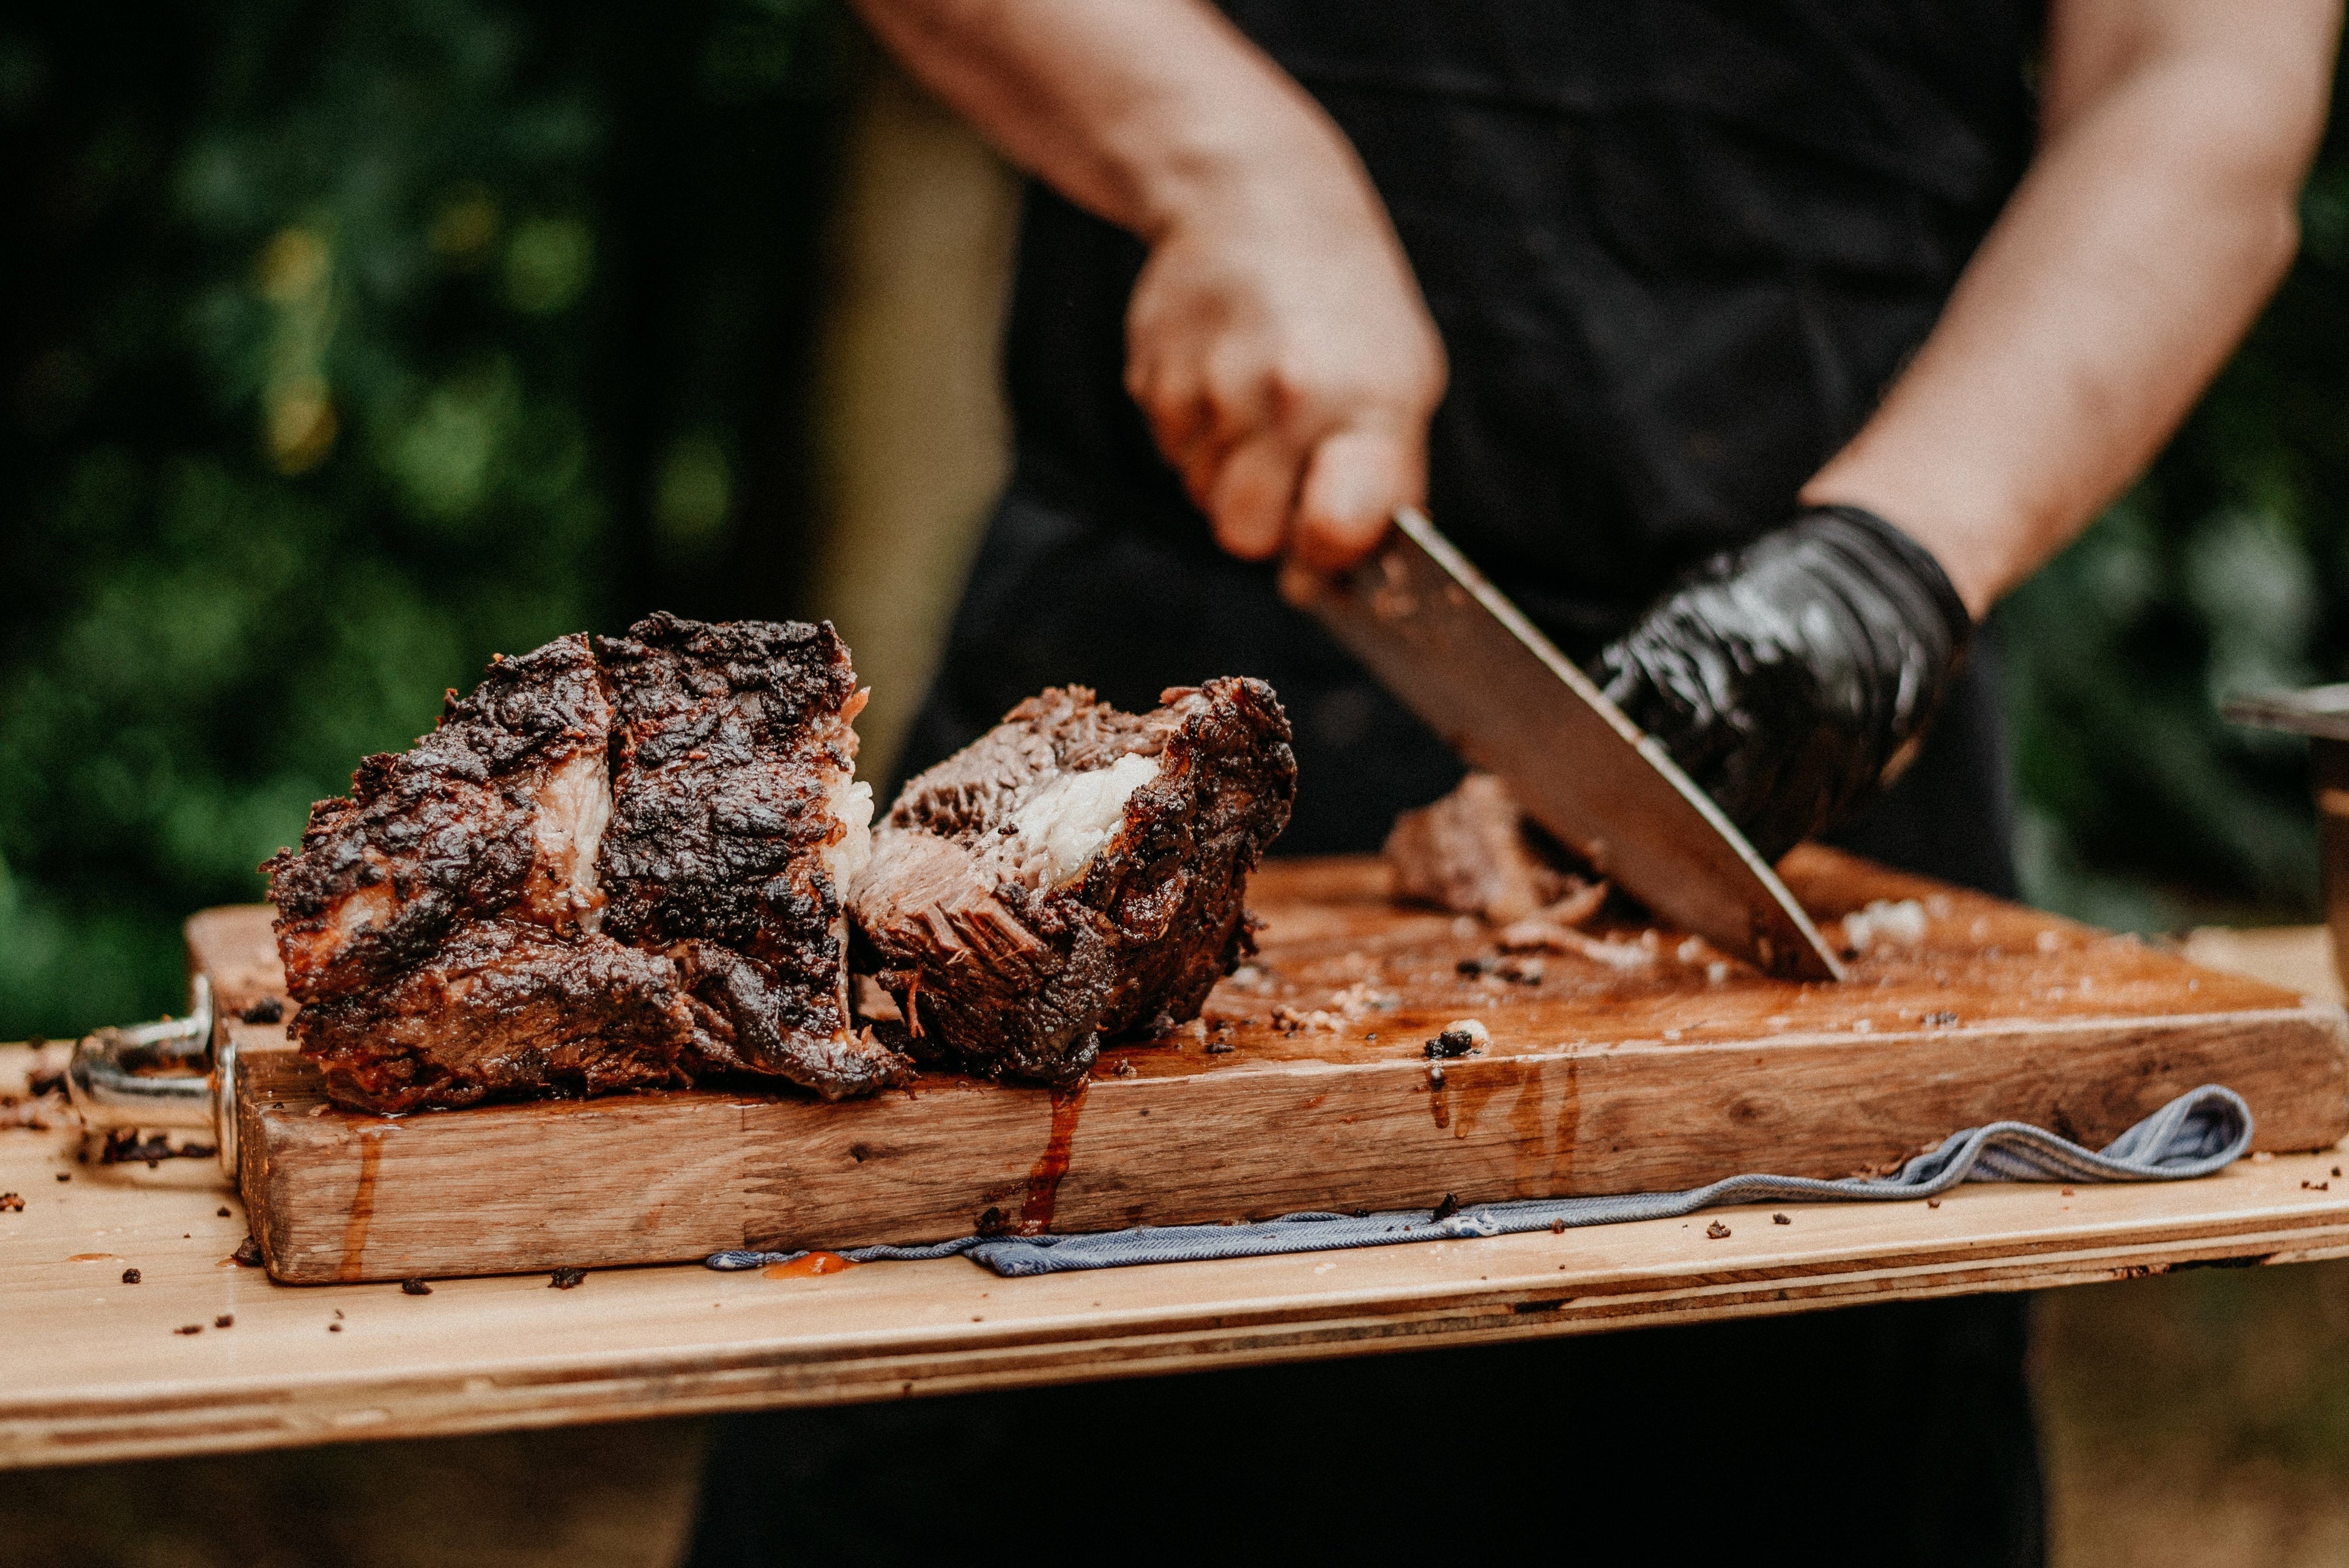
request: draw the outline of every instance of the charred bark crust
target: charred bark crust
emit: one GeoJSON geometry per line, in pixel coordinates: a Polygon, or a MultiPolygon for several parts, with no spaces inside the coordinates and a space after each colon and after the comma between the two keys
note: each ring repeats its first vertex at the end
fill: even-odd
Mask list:
{"type": "Polygon", "coordinates": [[[875,1090],[910,1076],[906,1059],[854,1035],[845,979],[845,879],[864,863],[869,812],[850,806],[856,743],[852,723],[863,705],[846,648],[828,624],[693,624],[662,613],[595,646],[616,690],[612,740],[613,815],[600,851],[605,932],[619,941],[667,952],[676,960],[694,1020],[693,1051],[704,1067],[777,1074],[835,1099],[875,1090]]]}
{"type": "Polygon", "coordinates": [[[1270,686],[1254,679],[1226,678],[1164,693],[1164,707],[1142,717],[1117,712],[1081,686],[1050,690],[1020,705],[981,740],[908,783],[874,838],[873,859],[851,892],[852,913],[880,963],[879,981],[895,997],[916,1051],[979,1072],[1066,1083],[1083,1076],[1105,1039],[1161,1019],[1195,1017],[1212,986],[1254,947],[1243,905],[1246,877],[1288,820],[1297,778],[1288,724],[1270,686]],[[1076,869],[1061,864],[1039,828],[1046,791],[1068,779],[1100,775],[1131,757],[1156,764],[1129,792],[1104,839],[1076,869]]]}
{"type": "Polygon", "coordinates": [[[450,694],[440,726],[408,752],[366,758],[349,797],[317,803],[300,845],[266,863],[289,993],[303,1005],[291,1027],[337,1101],[383,1111],[466,1105],[484,1099],[677,1086],[725,1068],[778,1074],[832,1096],[866,1092],[910,1073],[909,1062],[854,1034],[846,1012],[842,864],[864,844],[864,821],[849,820],[857,697],[846,652],[830,627],[757,623],[707,627],[663,614],[595,645],[579,634],[493,665],[471,695],[450,694]]]}

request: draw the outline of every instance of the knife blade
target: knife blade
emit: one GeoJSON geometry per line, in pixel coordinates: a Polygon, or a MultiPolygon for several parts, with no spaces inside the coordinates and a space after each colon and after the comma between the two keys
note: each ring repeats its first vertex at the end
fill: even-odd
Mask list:
{"type": "Polygon", "coordinates": [[[1284,594],[1309,614],[1465,761],[1508,782],[1529,818],[1661,918],[1775,975],[1840,980],[1842,968],[1780,879],[1703,791],[1418,511],[1405,508],[1378,551],[1334,579],[1294,569],[1283,575],[1284,594]]]}

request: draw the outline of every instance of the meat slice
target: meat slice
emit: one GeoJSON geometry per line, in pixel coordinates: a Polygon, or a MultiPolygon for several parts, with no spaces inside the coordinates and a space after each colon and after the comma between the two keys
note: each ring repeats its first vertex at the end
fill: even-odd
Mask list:
{"type": "Polygon", "coordinates": [[[1560,923],[1573,925],[1596,912],[1604,898],[1603,886],[1583,876],[1572,857],[1526,820],[1507,784],[1493,775],[1471,772],[1449,795],[1397,819],[1383,847],[1396,897],[1507,924],[1541,913],[1560,923]]]}
{"type": "Polygon", "coordinates": [[[879,982],[895,998],[916,1049],[980,1072],[1067,1083],[1084,1075],[1104,1039],[1154,1021],[1195,1017],[1215,983],[1253,947],[1243,907],[1246,877],[1288,820],[1297,778],[1288,724],[1270,686],[1253,679],[1226,678],[1163,694],[1164,707],[1139,717],[1112,709],[1082,687],[1054,688],[1019,705],[988,735],[908,783],[874,836],[872,858],[850,892],[856,925],[880,958],[879,982]]]}
{"type": "Polygon", "coordinates": [[[599,851],[605,931],[620,941],[668,954],[690,996],[695,1051],[706,1066],[776,1074],[834,1099],[871,1092],[910,1077],[912,1063],[854,1028],[848,985],[845,890],[869,852],[870,786],[853,781],[857,741],[852,722],[864,705],[846,649],[830,625],[751,622],[705,625],[660,613],[595,645],[615,693],[613,813],[599,851]]]}
{"type": "Polygon", "coordinates": [[[829,626],[759,624],[708,627],[660,615],[617,641],[566,636],[522,657],[497,661],[469,696],[450,696],[440,725],[407,753],[367,758],[348,797],[316,805],[301,845],[268,862],[289,993],[303,1005],[291,1027],[338,1101],[384,1111],[465,1105],[488,1098],[681,1085],[721,1069],[778,1074],[833,1095],[869,1091],[910,1071],[910,1064],[846,1029],[843,885],[866,847],[869,799],[852,784],[857,696],[845,652],[829,626]]]}

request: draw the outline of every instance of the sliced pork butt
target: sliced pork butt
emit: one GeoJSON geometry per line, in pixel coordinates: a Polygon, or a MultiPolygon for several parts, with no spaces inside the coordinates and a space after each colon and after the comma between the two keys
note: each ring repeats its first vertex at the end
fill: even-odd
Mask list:
{"type": "Polygon", "coordinates": [[[852,724],[864,704],[845,647],[828,624],[691,623],[662,613],[595,646],[615,692],[613,817],[599,851],[607,934],[670,957],[689,995],[695,1053],[707,1066],[778,1075],[834,1099],[868,1093],[910,1077],[912,1064],[854,1026],[848,985],[846,890],[869,852],[870,786],[853,781],[858,739],[852,724]]]}
{"type": "Polygon", "coordinates": [[[684,1082],[678,1062],[691,1038],[690,1018],[667,961],[626,951],[596,932],[603,903],[595,865],[611,808],[606,767],[612,710],[608,687],[584,636],[566,636],[523,656],[497,660],[470,696],[449,695],[440,726],[408,752],[368,757],[355,774],[353,794],[315,805],[299,849],[282,851],[266,865],[289,994],[303,1006],[292,1026],[305,1052],[318,1060],[329,1094],[342,1102],[386,1110],[465,1104],[494,1095],[602,1089],[684,1082]]]}
{"type": "Polygon", "coordinates": [[[1246,878],[1288,820],[1297,784],[1289,727],[1270,686],[1253,679],[1226,678],[1164,693],[1164,707],[1143,716],[1116,711],[1080,686],[1050,690],[1019,705],[988,735],[908,783],[874,836],[872,859],[851,890],[852,913],[880,960],[879,982],[895,999],[916,1050],[978,1072],[1067,1083],[1083,1076],[1105,1039],[1143,1026],[1195,1017],[1211,988],[1253,945],[1243,907],[1246,878]]]}
{"type": "Polygon", "coordinates": [[[707,627],[660,616],[598,650],[579,635],[494,664],[471,695],[449,696],[440,726],[408,752],[367,758],[349,795],[316,805],[301,844],[267,864],[289,994],[301,1005],[291,1029],[339,1102],[384,1111],[459,1106],[491,1099],[678,1086],[719,1069],[775,1073],[833,1093],[864,1092],[888,1078],[866,1058],[903,1062],[844,1036],[845,936],[839,888],[864,846],[868,814],[849,788],[856,697],[844,651],[827,626],[707,627]],[[730,788],[702,776],[709,757],[737,757],[749,781],[730,788]],[[730,945],[747,903],[767,912],[740,951],[730,945]],[[647,876],[688,862],[702,874],[670,888],[647,876]],[[831,1077],[806,1063],[830,1050],[851,1059],[831,1077]],[[700,924],[670,914],[684,902],[705,906],[700,924]],[[794,767],[813,787],[779,787],[794,767]],[[678,744],[698,723],[710,743],[678,744]],[[712,662],[686,646],[723,647],[712,662]]]}

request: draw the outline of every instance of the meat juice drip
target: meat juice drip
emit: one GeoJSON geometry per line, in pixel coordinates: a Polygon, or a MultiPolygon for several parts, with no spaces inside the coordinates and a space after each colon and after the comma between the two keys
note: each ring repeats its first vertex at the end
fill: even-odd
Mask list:
{"type": "Polygon", "coordinates": [[[1050,1130],[1045,1151],[1031,1170],[1017,1227],[1018,1234],[1036,1235],[1050,1231],[1060,1185],[1070,1166],[1073,1140],[1090,1080],[1081,1080],[1072,1090],[1052,1092],[1050,1130]]]}
{"type": "Polygon", "coordinates": [[[766,1278],[812,1277],[840,1273],[855,1266],[854,1263],[836,1253],[826,1251],[814,1251],[794,1260],[768,1265],[760,1272],[766,1278]]]}

